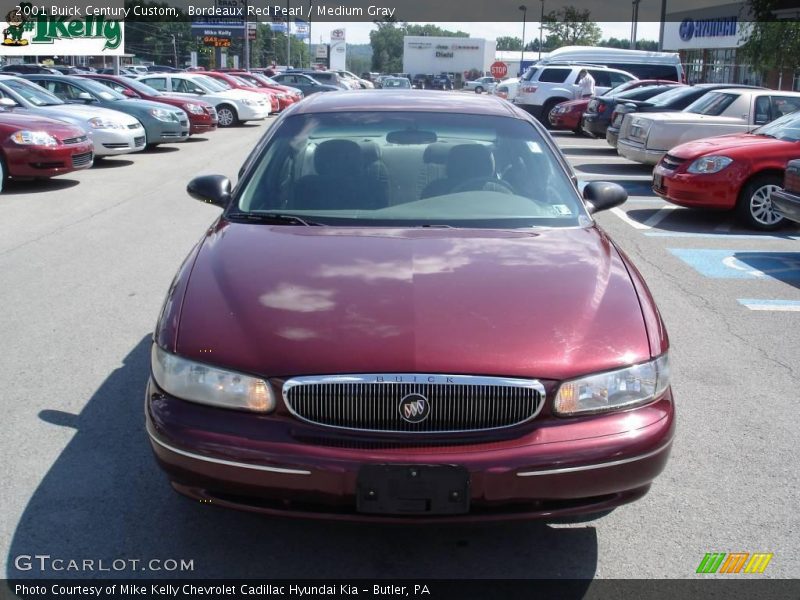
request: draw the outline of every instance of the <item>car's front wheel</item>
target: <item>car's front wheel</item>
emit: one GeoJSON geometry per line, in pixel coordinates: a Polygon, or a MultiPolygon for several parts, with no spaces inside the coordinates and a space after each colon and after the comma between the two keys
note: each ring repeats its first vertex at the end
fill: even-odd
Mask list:
{"type": "Polygon", "coordinates": [[[477,86],[475,89],[475,93],[479,94],[483,93],[483,87],[481,86],[477,86]]]}
{"type": "Polygon", "coordinates": [[[776,174],[758,176],[750,180],[741,190],[736,208],[738,218],[746,226],[760,230],[774,230],[782,226],[785,221],[784,217],[775,210],[771,200],[771,194],[781,188],[782,181],[780,175],[776,174]]]}
{"type": "Polygon", "coordinates": [[[222,105],[217,107],[218,121],[218,125],[221,127],[232,127],[238,123],[238,116],[235,109],[231,106],[227,105],[222,105]]]}

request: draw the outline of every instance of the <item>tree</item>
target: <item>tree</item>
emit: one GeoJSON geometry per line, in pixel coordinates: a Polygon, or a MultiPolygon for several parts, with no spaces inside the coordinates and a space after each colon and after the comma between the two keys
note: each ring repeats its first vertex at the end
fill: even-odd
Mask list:
{"type": "Polygon", "coordinates": [[[737,50],[737,57],[749,62],[754,69],[762,72],[774,69],[793,68],[800,63],[800,23],[796,20],[776,20],[775,10],[781,6],[779,0],[749,0],[748,4],[751,12],[751,23],[742,24],[740,31],[741,38],[744,42],[737,50]]]}
{"type": "MultiPolygon", "coordinates": [[[[630,49],[630,40],[619,38],[611,37],[601,41],[596,45],[604,47],[623,49],[630,49]]],[[[636,49],[641,50],[654,51],[658,51],[658,42],[650,40],[637,40],[636,45],[636,49]]]]}
{"type": "Polygon", "coordinates": [[[519,37],[501,36],[496,39],[496,49],[499,51],[513,51],[522,49],[522,41],[519,37]]]}
{"type": "Polygon", "coordinates": [[[544,17],[544,28],[557,42],[556,47],[567,45],[581,45],[596,46],[601,39],[602,33],[600,28],[594,21],[590,20],[590,10],[579,10],[571,6],[567,6],[556,11],[552,11],[544,17]]]}

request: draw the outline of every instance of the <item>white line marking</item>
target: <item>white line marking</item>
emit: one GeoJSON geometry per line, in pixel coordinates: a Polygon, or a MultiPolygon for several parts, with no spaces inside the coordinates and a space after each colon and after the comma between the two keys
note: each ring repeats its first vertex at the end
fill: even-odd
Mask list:
{"type": "Polygon", "coordinates": [[[617,207],[611,209],[611,212],[617,216],[622,220],[630,225],[636,229],[643,230],[648,230],[652,228],[650,226],[639,222],[632,219],[623,210],[617,207]]]}
{"type": "Polygon", "coordinates": [[[668,205],[661,208],[650,217],[644,221],[644,225],[646,225],[650,227],[654,227],[670,214],[671,211],[676,209],[679,207],[672,205],[668,205]]]}
{"type": "Polygon", "coordinates": [[[751,304],[744,304],[748,309],[756,311],[767,311],[790,312],[800,312],[800,306],[796,305],[773,305],[751,304]]]}

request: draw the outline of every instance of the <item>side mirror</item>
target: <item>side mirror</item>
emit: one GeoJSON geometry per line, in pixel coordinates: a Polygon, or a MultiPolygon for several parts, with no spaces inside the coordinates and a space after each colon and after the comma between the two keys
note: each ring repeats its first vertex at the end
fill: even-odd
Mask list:
{"type": "Polygon", "coordinates": [[[86,92],[81,92],[77,95],[77,99],[87,103],[94,102],[95,100],[93,96],[90,93],[86,92]]]}
{"type": "Polygon", "coordinates": [[[206,175],[197,177],[191,180],[187,186],[187,193],[194,198],[203,202],[225,208],[230,200],[232,184],[228,178],[222,175],[206,175]]]}
{"type": "Polygon", "coordinates": [[[624,203],[628,197],[627,190],[618,184],[607,182],[594,181],[587,184],[583,190],[583,197],[587,204],[590,214],[616,207],[624,203]]]}
{"type": "Polygon", "coordinates": [[[203,89],[199,88],[195,88],[193,91],[193,93],[200,95],[205,95],[206,93],[203,89]]]}
{"type": "Polygon", "coordinates": [[[0,98],[0,107],[5,108],[12,108],[18,106],[16,102],[13,99],[5,97],[4,98],[0,98]]]}
{"type": "Polygon", "coordinates": [[[120,92],[124,95],[129,98],[140,98],[140,97],[137,93],[132,90],[125,88],[120,92]]]}

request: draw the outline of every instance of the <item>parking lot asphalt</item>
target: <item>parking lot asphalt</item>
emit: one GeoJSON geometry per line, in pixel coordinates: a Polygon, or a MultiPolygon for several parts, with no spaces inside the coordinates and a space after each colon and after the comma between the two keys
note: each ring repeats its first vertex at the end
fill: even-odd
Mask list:
{"type": "Polygon", "coordinates": [[[264,123],[215,132],[187,143],[103,161],[94,168],[42,183],[9,183],[0,198],[0,331],[4,352],[0,361],[3,475],[0,535],[6,577],[128,576],[132,577],[517,578],[689,578],[707,552],[770,552],[775,555],[762,577],[800,577],[800,483],[796,420],[800,362],[800,229],[790,228],[769,235],[740,230],[729,215],[672,208],[649,192],[649,169],[617,157],[604,141],[554,134],[581,178],[620,181],[632,196],[620,209],[598,215],[598,220],[643,273],[661,309],[671,337],[673,379],[679,422],[671,461],[646,498],[599,518],[580,523],[537,522],[464,526],[381,526],[274,519],[201,505],[173,493],[152,459],[143,423],[142,407],[149,366],[149,336],[176,267],[220,211],[186,196],[185,183],[197,173],[222,173],[234,177],[247,153],[265,129],[264,123]],[[136,569],[96,573],[26,569],[27,554],[70,560],[192,560],[192,572],[136,569]]]}

